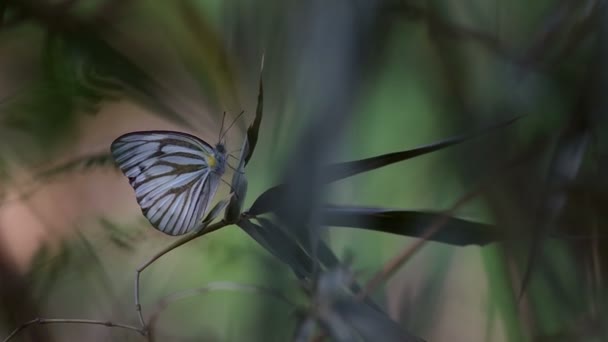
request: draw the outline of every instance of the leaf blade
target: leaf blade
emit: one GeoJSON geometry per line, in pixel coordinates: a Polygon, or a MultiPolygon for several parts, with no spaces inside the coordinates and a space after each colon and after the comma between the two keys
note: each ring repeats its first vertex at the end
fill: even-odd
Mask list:
{"type": "MultiPolygon", "coordinates": [[[[420,237],[425,234],[427,228],[433,224],[443,214],[440,212],[359,207],[355,206],[328,206],[323,209],[323,223],[329,226],[358,228],[399,235],[414,237],[420,237]]],[[[481,246],[503,239],[502,234],[492,225],[459,218],[451,217],[445,224],[442,230],[433,235],[429,240],[460,246],[475,244],[481,246]]]]}
{"type": "MultiPolygon", "coordinates": [[[[322,182],[329,183],[386,166],[437,151],[463,142],[471,139],[489,130],[507,126],[517,121],[518,117],[509,120],[472,133],[467,135],[461,135],[418,147],[413,149],[390,153],[377,156],[354,161],[332,164],[325,167],[322,182]]],[[[251,216],[260,215],[272,211],[276,203],[280,203],[286,192],[287,184],[280,184],[267,190],[256,199],[248,211],[251,216]]]]}
{"type": "Polygon", "coordinates": [[[255,119],[254,120],[248,129],[247,132],[248,149],[244,159],[245,163],[243,164],[246,166],[250,160],[252,156],[257,143],[259,131],[263,115],[263,97],[264,93],[263,88],[263,61],[264,57],[262,57],[262,65],[260,71],[260,77],[259,82],[257,102],[255,119]]]}

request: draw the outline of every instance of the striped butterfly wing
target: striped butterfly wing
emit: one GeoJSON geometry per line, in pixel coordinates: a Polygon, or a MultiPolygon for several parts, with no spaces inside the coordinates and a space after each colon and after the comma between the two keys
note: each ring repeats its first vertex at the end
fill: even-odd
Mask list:
{"type": "Polygon", "coordinates": [[[169,235],[180,235],[190,232],[199,225],[218,187],[221,177],[213,171],[208,162],[214,155],[214,148],[197,137],[184,133],[167,131],[146,131],[126,134],[116,139],[111,146],[111,152],[117,164],[128,179],[135,192],[138,203],[143,213],[155,228],[169,235]]]}

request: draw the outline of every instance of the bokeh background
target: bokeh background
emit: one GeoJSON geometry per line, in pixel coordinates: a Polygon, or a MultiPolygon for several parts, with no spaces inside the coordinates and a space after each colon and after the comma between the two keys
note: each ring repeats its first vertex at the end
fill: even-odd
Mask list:
{"type": "MultiPolygon", "coordinates": [[[[334,183],[325,192],[330,203],[442,212],[474,190],[480,192],[451,215],[491,225],[496,233],[490,244],[456,244],[428,241],[373,296],[395,322],[428,341],[608,341],[607,321],[606,184],[606,144],[602,138],[608,116],[608,10],[605,1],[544,0],[540,1],[387,1],[219,1],[9,0],[0,2],[0,337],[4,337],[22,323],[36,317],[93,319],[138,325],[132,294],[136,267],[175,239],[154,230],[142,216],[126,178],[113,166],[108,145],[121,134],[137,130],[166,129],[190,132],[213,144],[217,140],[224,111],[228,122],[244,111],[228,134],[228,149],[237,151],[255,114],[260,68],[264,65],[264,117],[255,154],[247,169],[249,188],[245,204],[251,204],[260,193],[285,178],[302,177],[293,161],[310,155],[311,163],[347,161],[407,149],[478,130],[485,132],[462,144],[334,183]],[[318,125],[317,144],[308,140],[312,121],[318,125]],[[519,117],[518,121],[495,130],[484,127],[519,117]]],[[[170,252],[142,274],[142,303],[146,316],[164,296],[219,280],[276,288],[291,298],[301,296],[300,284],[289,269],[235,226],[229,226],[170,252]]],[[[155,331],[160,341],[291,341],[297,321],[292,308],[260,294],[217,291],[172,304],[159,317],[155,331]]],[[[361,283],[419,238],[342,227],[329,229],[322,235],[339,257],[350,256],[361,283]]],[[[47,325],[27,328],[15,341],[145,341],[133,331],[86,325],[47,325]]],[[[229,187],[221,185],[216,201],[228,194],[229,187]]]]}

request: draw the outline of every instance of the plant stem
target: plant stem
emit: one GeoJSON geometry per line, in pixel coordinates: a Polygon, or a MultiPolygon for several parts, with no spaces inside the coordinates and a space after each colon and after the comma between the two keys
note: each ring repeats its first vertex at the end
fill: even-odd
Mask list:
{"type": "Polygon", "coordinates": [[[176,241],[154,255],[136,269],[135,282],[135,305],[138,317],[141,325],[141,330],[146,331],[146,324],[143,316],[140,299],[140,276],[143,271],[154,262],[161,257],[174,249],[187,243],[199,237],[220,229],[230,224],[223,220],[210,225],[204,229],[184,237],[176,241]]]}
{"type": "Polygon", "coordinates": [[[171,304],[177,301],[195,296],[209,293],[215,291],[225,291],[246,292],[264,295],[274,298],[290,306],[294,307],[298,306],[296,304],[279,291],[275,289],[256,285],[242,284],[231,282],[222,281],[209,283],[205,286],[199,288],[191,289],[174,293],[167,296],[158,301],[156,308],[150,316],[148,327],[147,331],[151,339],[154,325],[162,311],[171,304]]]}
{"type": "Polygon", "coordinates": [[[145,335],[145,330],[129,325],[117,323],[114,323],[110,321],[105,321],[82,319],[55,319],[41,318],[37,318],[24,323],[13,331],[13,332],[4,339],[3,342],[8,342],[20,332],[28,327],[33,325],[54,324],[78,324],[97,325],[101,325],[112,328],[120,328],[129,330],[134,331],[142,335],[145,335]]]}
{"type": "Polygon", "coordinates": [[[448,210],[443,212],[426,230],[420,237],[420,238],[406,248],[400,253],[388,261],[381,270],[376,273],[367,283],[363,291],[362,291],[357,295],[360,299],[364,298],[376,289],[380,284],[388,279],[419,250],[422,246],[448,222],[456,211],[463,205],[481,193],[480,188],[467,194],[461,198],[455,203],[448,210]]]}

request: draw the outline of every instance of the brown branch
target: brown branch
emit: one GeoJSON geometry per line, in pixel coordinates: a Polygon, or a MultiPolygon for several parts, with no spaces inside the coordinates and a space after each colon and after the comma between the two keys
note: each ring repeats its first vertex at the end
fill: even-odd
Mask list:
{"type": "Polygon", "coordinates": [[[584,37],[590,34],[593,23],[597,22],[600,4],[596,2],[591,4],[587,15],[581,20],[577,17],[578,24],[567,28],[566,21],[573,18],[576,14],[576,6],[581,4],[567,0],[562,0],[547,16],[541,27],[535,32],[531,44],[520,53],[511,50],[495,35],[451,22],[432,10],[406,1],[401,1],[386,7],[387,13],[401,15],[404,19],[424,21],[433,32],[453,39],[468,39],[478,44],[489,51],[525,70],[531,70],[547,61],[550,46],[555,46],[557,41],[567,37],[565,44],[556,54],[554,60],[561,62],[568,53],[572,51],[584,41],[584,37]]]}
{"type": "Polygon", "coordinates": [[[478,189],[469,193],[460,199],[449,209],[441,214],[441,216],[431,225],[427,229],[424,234],[421,235],[420,238],[386,263],[383,268],[374,275],[367,283],[364,289],[357,295],[361,299],[367,296],[372,292],[383,282],[389,278],[403,265],[435,234],[447,223],[458,209],[481,193],[481,189],[478,189]]]}
{"type": "Polygon", "coordinates": [[[472,40],[496,54],[510,60],[516,60],[515,56],[496,36],[457,24],[451,22],[443,18],[436,13],[426,8],[403,1],[398,4],[394,4],[386,8],[389,14],[398,14],[407,19],[425,21],[433,31],[450,37],[460,39],[464,38],[472,40]]]}
{"type": "Polygon", "coordinates": [[[135,282],[135,305],[137,314],[141,325],[141,330],[146,331],[146,324],[143,316],[140,298],[140,277],[142,272],[149,266],[158,259],[174,249],[187,243],[197,238],[222,228],[233,223],[222,220],[213,224],[212,224],[201,230],[190,235],[188,235],[176,241],[154,255],[136,269],[135,282]]]}
{"type": "Polygon", "coordinates": [[[177,292],[167,296],[158,301],[156,308],[150,316],[148,323],[147,332],[149,335],[150,340],[153,340],[153,328],[161,313],[171,304],[178,301],[195,296],[205,294],[216,291],[223,291],[246,292],[264,295],[274,298],[292,307],[296,307],[296,304],[279,291],[271,288],[261,286],[245,284],[240,284],[232,282],[227,282],[212,282],[203,287],[177,292]]]}
{"type": "Polygon", "coordinates": [[[97,10],[86,18],[82,18],[70,12],[76,1],[72,0],[67,0],[57,4],[46,4],[39,1],[27,0],[7,0],[6,2],[19,10],[24,17],[20,19],[32,19],[48,30],[55,31],[74,31],[86,28],[95,28],[100,25],[105,25],[105,21],[112,19],[111,17],[117,15],[119,11],[126,7],[129,1],[121,0],[107,0],[98,6],[97,10]]]}
{"type": "Polygon", "coordinates": [[[4,339],[3,342],[8,342],[19,333],[23,330],[33,325],[60,324],[77,324],[96,325],[100,325],[112,328],[119,328],[134,331],[142,335],[145,335],[145,330],[132,326],[124,324],[118,323],[114,323],[110,321],[105,321],[82,319],[55,319],[41,318],[37,318],[24,323],[13,331],[13,332],[4,339]]]}

